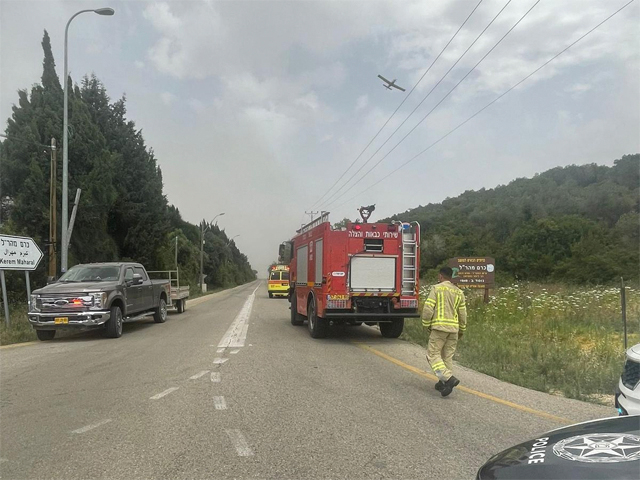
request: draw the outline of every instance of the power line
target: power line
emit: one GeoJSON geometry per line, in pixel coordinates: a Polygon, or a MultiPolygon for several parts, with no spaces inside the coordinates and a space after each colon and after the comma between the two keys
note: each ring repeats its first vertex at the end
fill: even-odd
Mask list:
{"type": "MultiPolygon", "coordinates": [[[[529,9],[500,39],[465,75],[461,80],[457,82],[454,86],[419,122],[390,150],[375,164],[350,187],[352,187],[358,184],[365,178],[383,161],[420,125],[428,118],[435,109],[439,107],[460,84],[484,61],[487,57],[517,26],[538,4],[542,0],[537,0],[529,9]]],[[[340,198],[346,194],[345,190],[341,195],[334,199],[330,205],[336,202],[340,198]]]]}
{"type": "Polygon", "coordinates": [[[620,12],[636,0],[631,0],[620,8],[566,47],[500,95],[476,112],[454,128],[401,165],[373,184],[363,190],[345,202],[339,205],[338,207],[345,205],[375,186],[413,161],[446,138],[509,93],[545,67],[550,63],[593,32],[620,12]]]}
{"type": "MultiPolygon", "coordinates": [[[[455,62],[425,96],[404,120],[385,141],[353,175],[336,191],[334,193],[327,201],[333,203],[339,198],[345,194],[344,193],[335,198],[334,197],[368,164],[409,119],[415,112],[426,100],[462,59],[484,34],[513,0],[509,0],[493,18],[455,62]]],[[[359,182],[358,180],[352,187],[359,182]]]]}
{"type": "Polygon", "coordinates": [[[316,206],[338,183],[347,173],[359,159],[378,136],[406,101],[421,82],[434,65],[458,34],[473,14],[484,0],[480,0],[455,33],[416,83],[395,110],[356,158],[334,183],[311,207],[312,208],[316,206]]]}

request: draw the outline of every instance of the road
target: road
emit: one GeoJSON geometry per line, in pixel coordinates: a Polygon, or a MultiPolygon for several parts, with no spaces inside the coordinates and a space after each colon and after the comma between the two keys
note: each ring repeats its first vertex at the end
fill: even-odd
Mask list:
{"type": "Polygon", "coordinates": [[[193,301],[183,315],[172,314],[164,325],[147,322],[126,325],[121,339],[103,339],[96,331],[64,339],[0,349],[0,473],[3,479],[71,479],[319,478],[353,479],[364,478],[473,478],[479,466],[499,450],[566,423],[615,415],[612,409],[526,390],[463,368],[456,370],[462,385],[447,399],[435,391],[422,348],[399,340],[383,339],[374,327],[349,327],[334,331],[329,339],[312,340],[305,327],[291,326],[287,300],[268,298],[264,282],[256,282],[193,301]]]}

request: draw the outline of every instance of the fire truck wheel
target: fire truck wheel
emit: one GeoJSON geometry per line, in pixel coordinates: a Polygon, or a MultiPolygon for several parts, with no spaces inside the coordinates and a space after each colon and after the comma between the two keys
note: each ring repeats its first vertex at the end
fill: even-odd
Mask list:
{"type": "Polygon", "coordinates": [[[311,299],[308,306],[308,326],[310,334],[312,338],[325,338],[328,333],[328,322],[324,319],[317,316],[316,309],[316,304],[315,299],[311,299]]]}
{"type": "Polygon", "coordinates": [[[403,330],[404,324],[404,319],[398,319],[391,322],[380,322],[379,326],[382,336],[386,338],[398,338],[401,334],[403,330]]]}
{"type": "Polygon", "coordinates": [[[270,292],[268,292],[268,294],[269,298],[273,298],[273,294],[270,292]]]}
{"type": "Polygon", "coordinates": [[[303,325],[304,321],[304,317],[297,312],[297,298],[295,292],[292,291],[290,309],[291,307],[291,324],[295,326],[299,326],[303,325]]]}

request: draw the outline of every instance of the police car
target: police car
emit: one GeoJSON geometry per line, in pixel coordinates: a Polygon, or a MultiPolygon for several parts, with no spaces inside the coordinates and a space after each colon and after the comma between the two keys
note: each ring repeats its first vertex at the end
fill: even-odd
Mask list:
{"type": "Polygon", "coordinates": [[[615,405],[620,415],[629,415],[640,414],[640,343],[626,350],[626,360],[622,374],[620,378],[615,397],[615,405]]]}
{"type": "Polygon", "coordinates": [[[640,415],[626,415],[576,424],[549,432],[499,453],[487,461],[478,471],[476,480],[519,479],[578,479],[582,480],[599,479],[616,480],[629,479],[638,480],[640,476],[640,415]]]}

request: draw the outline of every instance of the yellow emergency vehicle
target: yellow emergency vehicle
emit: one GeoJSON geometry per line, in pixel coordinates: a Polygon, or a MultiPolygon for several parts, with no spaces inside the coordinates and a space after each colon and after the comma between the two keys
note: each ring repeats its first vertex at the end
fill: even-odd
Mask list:
{"type": "Polygon", "coordinates": [[[268,287],[268,293],[270,298],[277,296],[288,296],[289,288],[289,265],[272,265],[269,270],[268,287]]]}

